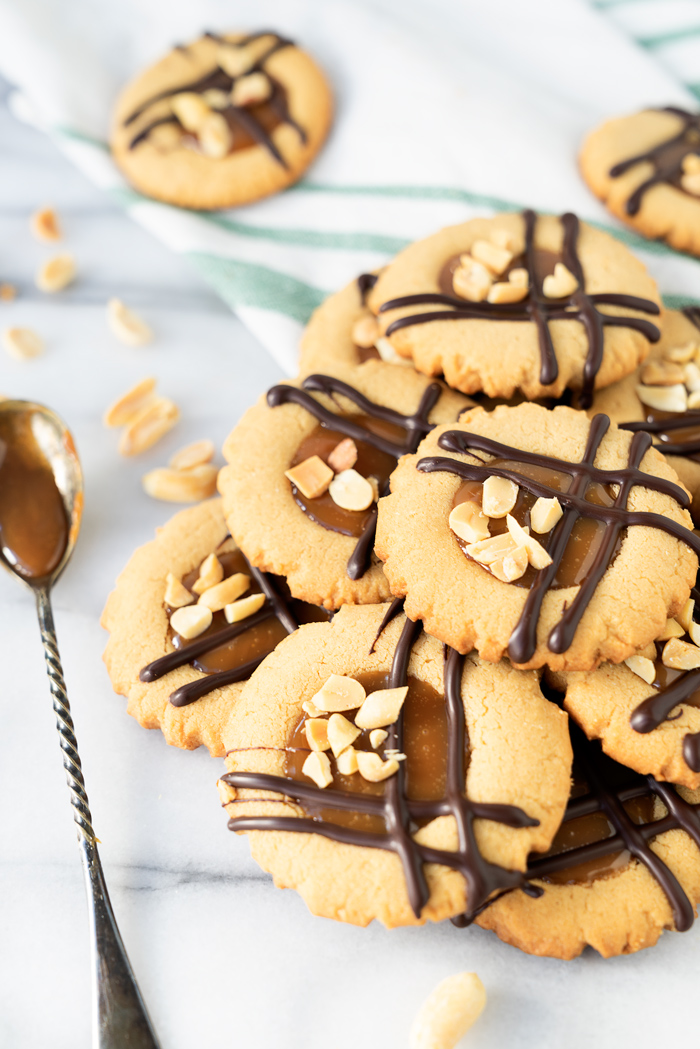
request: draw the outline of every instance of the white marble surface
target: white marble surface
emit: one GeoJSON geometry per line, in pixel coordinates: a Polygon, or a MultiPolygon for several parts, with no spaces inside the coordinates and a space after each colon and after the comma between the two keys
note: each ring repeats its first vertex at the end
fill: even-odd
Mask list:
{"type": "MultiPolygon", "coordinates": [[[[249,859],[247,843],[227,833],[214,786],[221,767],[203,752],[185,753],[166,747],[159,733],[145,732],[125,714],[123,700],[113,694],[100,659],[105,638],[98,622],[105,595],[134,546],[148,539],[170,510],[141,494],[139,476],[188,440],[209,435],[218,445],[251,399],[279,377],[276,367],[236,319],[184,264],[136,227],[68,165],[42,136],[13,122],[0,95],[0,279],[19,284],[21,295],[14,305],[0,304],[0,325],[28,324],[47,337],[47,355],[27,364],[0,357],[0,391],[48,402],[62,414],[74,431],[87,476],[84,528],[73,563],[55,593],[56,619],[96,828],[117,917],[164,1049],[234,1045],[254,1049],[349,1049],[358,1045],[404,1048],[416,1004],[440,978],[460,969],[478,970],[489,992],[489,1007],[467,1040],[474,1049],[649,1046],[671,1039],[696,1042],[695,989],[700,932],[665,936],[654,950],[605,962],[590,951],[573,964],[526,957],[478,929],[457,931],[451,925],[411,930],[357,929],[311,917],[295,893],[278,891],[249,859]],[[115,435],[102,429],[100,415],[114,394],[149,372],[184,409],[181,425],[166,441],[136,463],[118,459],[115,435]],[[51,250],[30,239],[28,213],[44,201],[55,204],[64,218],[67,246],[79,259],[81,280],[60,298],[50,299],[33,290],[32,274],[51,250]],[[139,308],[159,333],[155,346],[133,351],[114,342],[104,323],[104,302],[114,294],[139,308]]],[[[81,873],[31,599],[12,579],[0,578],[0,650],[4,733],[0,773],[0,1047],[71,1049],[89,1046],[89,981],[86,918],[81,873]]]]}

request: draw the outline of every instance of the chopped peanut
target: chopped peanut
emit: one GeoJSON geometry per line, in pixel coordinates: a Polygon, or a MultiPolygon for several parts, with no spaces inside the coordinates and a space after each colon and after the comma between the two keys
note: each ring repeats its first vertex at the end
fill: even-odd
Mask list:
{"type": "Polygon", "coordinates": [[[197,466],[210,463],[214,456],[215,451],[213,441],[203,439],[186,446],[175,453],[170,459],[168,464],[171,469],[180,471],[192,469],[197,466]]]}
{"type": "Polygon", "coordinates": [[[334,502],[343,509],[350,511],[362,511],[368,509],[374,501],[374,489],[368,480],[353,469],[345,469],[336,475],[328,486],[329,493],[334,502]]]}
{"type": "Polygon", "coordinates": [[[171,614],[170,625],[174,631],[187,640],[191,640],[205,631],[211,624],[213,616],[211,609],[198,604],[178,608],[171,614]]]}
{"type": "Polygon", "coordinates": [[[319,716],[322,712],[319,708],[316,707],[312,700],[307,700],[302,703],[302,709],[309,717],[314,718],[319,716]]]}
{"type": "Polygon", "coordinates": [[[388,732],[384,729],[377,728],[372,730],[369,734],[370,744],[376,751],[385,741],[388,737],[388,732]]]}
{"type": "Polygon", "coordinates": [[[504,518],[515,506],[519,490],[517,485],[509,479],[493,475],[487,478],[483,483],[482,505],[483,511],[489,518],[504,518]]]}
{"type": "Polygon", "coordinates": [[[41,355],[44,350],[44,341],[36,332],[28,328],[15,327],[6,329],[2,333],[3,345],[7,352],[17,359],[23,360],[41,355]]]}
{"type": "Polygon", "coordinates": [[[501,248],[489,241],[481,240],[475,241],[470,250],[471,257],[482,264],[495,275],[499,275],[503,274],[513,260],[513,256],[511,252],[505,248],[501,248]]]}
{"type": "Polygon", "coordinates": [[[533,531],[542,534],[548,533],[557,523],[563,515],[563,511],[559,500],[555,497],[550,498],[538,497],[530,512],[530,520],[533,531]]]}
{"type": "Polygon", "coordinates": [[[519,545],[508,532],[466,546],[466,553],[474,560],[480,564],[488,566],[514,551],[519,545]]]}
{"type": "Polygon", "coordinates": [[[0,283],[0,301],[7,302],[13,301],[17,296],[17,288],[13,285],[9,283],[0,283]]]}
{"type": "Polygon", "coordinates": [[[314,751],[324,751],[330,749],[330,743],[328,737],[328,721],[323,718],[313,718],[306,721],[304,725],[305,734],[310,747],[314,751]]]}
{"type": "Polygon", "coordinates": [[[385,761],[377,754],[373,752],[361,751],[356,751],[356,756],[360,775],[366,780],[370,782],[380,782],[395,774],[399,768],[399,763],[395,758],[391,758],[385,761]]]}
{"type": "Polygon", "coordinates": [[[655,640],[661,641],[676,637],[682,637],[686,631],[683,626],[674,619],[668,618],[664,627],[655,640]]]}
{"type": "MultiPolygon", "coordinates": [[[[208,107],[215,110],[222,110],[227,108],[231,102],[230,92],[225,91],[219,88],[211,88],[201,92],[201,97],[208,107]]],[[[164,125],[168,127],[173,125],[164,125]]]]}
{"type": "Polygon", "coordinates": [[[672,638],[665,644],[662,655],[662,661],[665,667],[681,670],[688,670],[700,668],[700,648],[693,644],[681,641],[677,638],[672,638]]]}
{"type": "Polygon", "coordinates": [[[74,257],[68,253],[55,256],[43,263],[37,274],[35,282],[39,290],[49,293],[55,293],[62,290],[75,280],[77,270],[74,257]]]}
{"type": "Polygon", "coordinates": [[[678,412],[684,412],[687,407],[687,393],[684,384],[653,386],[639,384],[635,387],[638,398],[643,404],[661,411],[678,412]]]}
{"type": "Polygon", "coordinates": [[[681,611],[677,617],[678,622],[680,623],[686,632],[688,632],[694,616],[695,602],[694,598],[689,598],[686,602],[681,611]]]}
{"type": "Polygon", "coordinates": [[[669,386],[684,382],[685,373],[683,367],[679,364],[671,362],[653,360],[648,362],[643,366],[640,377],[643,384],[646,385],[669,386]]]}
{"type": "Polygon", "coordinates": [[[369,729],[382,728],[393,723],[397,720],[408,691],[408,686],[378,690],[366,697],[355,718],[355,724],[361,729],[369,729]]]}
{"type": "Polygon", "coordinates": [[[365,690],[361,683],[350,677],[331,674],[323,686],[313,697],[313,701],[318,709],[325,712],[337,712],[358,708],[363,704],[366,695],[365,690]]]}
{"type": "Polygon", "coordinates": [[[153,342],[153,330],[136,314],[131,310],[120,300],[113,298],[107,303],[107,318],[109,326],[118,339],[126,345],[139,346],[153,342]]]}
{"type": "Polygon", "coordinates": [[[191,604],[195,599],[194,595],[186,588],[178,578],[169,572],[166,579],[166,588],[164,596],[164,604],[172,608],[179,608],[191,604]]]}
{"type": "Polygon", "coordinates": [[[562,262],[556,262],[553,274],[548,275],[544,278],[542,288],[544,295],[549,298],[564,298],[574,293],[578,287],[578,282],[576,278],[562,262]]]}
{"type": "Polygon", "coordinates": [[[625,665],[636,675],[641,678],[648,684],[652,684],[656,675],[656,668],[653,660],[647,657],[638,654],[630,657],[624,661],[625,665]]]}
{"type": "Polygon", "coordinates": [[[552,563],[552,559],[545,549],[539,541],[530,536],[528,532],[509,514],[506,519],[509,532],[517,546],[524,545],[527,549],[529,562],[535,569],[540,570],[546,567],[552,563]]]}
{"type": "Polygon", "coordinates": [[[398,365],[412,367],[412,363],[410,359],[406,359],[397,353],[389,339],[384,337],[376,338],[375,346],[380,357],[384,362],[398,365]]]}
{"type": "Polygon", "coordinates": [[[211,112],[199,128],[197,134],[200,147],[205,155],[213,159],[221,159],[229,153],[233,140],[233,136],[227,120],[220,112],[211,112]]]}
{"type": "Polygon", "coordinates": [[[156,384],[155,378],[149,377],[142,380],[109,406],[103,417],[104,426],[112,428],[126,425],[134,420],[146,405],[155,401],[154,392],[156,384]]]}
{"type": "Polygon", "coordinates": [[[315,782],[318,787],[323,789],[331,784],[333,779],[329,759],[325,753],[316,751],[312,751],[305,761],[302,767],[302,773],[315,782]]]}
{"type": "Polygon", "coordinates": [[[235,573],[217,584],[205,590],[199,598],[199,604],[210,608],[212,612],[221,610],[227,605],[233,602],[249,588],[251,580],[249,576],[244,573],[235,573]]]}
{"type": "Polygon", "coordinates": [[[238,107],[251,106],[267,100],[272,92],[272,85],[266,74],[262,72],[255,72],[237,79],[234,83],[230,93],[231,105],[238,107]]]}
{"type": "Polygon", "coordinates": [[[337,473],[350,469],[355,465],[358,455],[358,450],[354,441],[350,438],[346,438],[338,443],[328,457],[328,464],[331,469],[337,473]]]}
{"type": "Polygon", "coordinates": [[[308,499],[317,498],[327,490],[333,478],[333,471],[318,455],[314,455],[286,471],[285,475],[295,487],[299,489],[304,497],[308,499]]]}
{"type": "Polygon", "coordinates": [[[182,126],[188,131],[197,133],[211,114],[211,110],[200,94],[193,92],[182,92],[171,97],[170,104],[173,112],[182,126]]]}
{"type": "Polygon", "coordinates": [[[449,526],[456,536],[467,543],[476,543],[490,536],[488,519],[480,506],[474,501],[468,500],[453,507],[449,517],[449,526]]]}
{"type": "Polygon", "coordinates": [[[206,590],[220,582],[223,578],[224,574],[224,569],[216,554],[212,553],[205,558],[200,567],[198,577],[191,588],[197,595],[201,595],[206,590]]]}
{"type": "Polygon", "coordinates": [[[60,240],[62,235],[57,214],[52,207],[46,207],[33,213],[30,220],[30,227],[32,232],[37,239],[44,241],[56,241],[60,240]]]}
{"type": "Polygon", "coordinates": [[[187,470],[174,470],[170,468],[157,468],[144,475],[142,479],[143,488],[151,497],[164,501],[186,503],[198,502],[215,495],[218,472],[218,468],[210,464],[202,464],[187,470]]]}
{"type": "Polygon", "coordinates": [[[176,404],[168,398],[158,397],[144,407],[127,425],[123,432],[118,445],[119,452],[126,457],[142,453],[150,448],[175,426],[181,414],[176,404]]]}
{"type": "Polygon", "coordinates": [[[360,729],[355,727],[343,714],[335,712],[330,715],[327,723],[328,727],[327,734],[328,741],[333,753],[336,758],[355,741],[360,734],[360,729]]]}
{"type": "Polygon", "coordinates": [[[452,281],[454,293],[468,301],[477,302],[486,300],[493,282],[492,274],[484,265],[467,255],[461,255],[460,264],[454,272],[452,281]]]}
{"type": "Polygon", "coordinates": [[[265,594],[261,593],[248,596],[235,601],[224,606],[224,612],[227,622],[232,623],[242,621],[260,610],[266,601],[265,594]]]}
{"type": "Polygon", "coordinates": [[[369,314],[359,318],[353,325],[351,337],[354,345],[364,349],[368,349],[374,346],[375,342],[379,335],[380,331],[378,323],[373,315],[369,314]]]}
{"type": "Polygon", "coordinates": [[[494,576],[504,582],[511,582],[522,577],[527,569],[529,563],[528,558],[528,549],[524,546],[520,546],[500,559],[491,563],[490,570],[494,576]]]}
{"type": "Polygon", "coordinates": [[[410,1034],[410,1049],[453,1049],[483,1011],[486,1003],[486,993],[480,978],[474,973],[462,972],[443,980],[431,993],[421,1008],[412,1026],[410,1034]]]}
{"type": "Polygon", "coordinates": [[[358,772],[357,752],[354,747],[350,746],[339,755],[336,760],[338,772],[347,776],[352,775],[358,772]]]}
{"type": "Polygon", "coordinates": [[[680,364],[686,363],[694,358],[700,349],[698,343],[692,341],[680,346],[672,347],[667,348],[664,352],[664,358],[668,361],[680,364]]]}

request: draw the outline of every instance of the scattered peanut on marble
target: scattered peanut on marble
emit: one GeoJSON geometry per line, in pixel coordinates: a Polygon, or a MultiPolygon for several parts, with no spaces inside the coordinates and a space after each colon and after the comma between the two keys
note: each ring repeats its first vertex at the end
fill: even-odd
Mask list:
{"type": "Polygon", "coordinates": [[[113,298],[108,301],[107,308],[107,318],[110,329],[122,343],[132,346],[140,346],[145,345],[153,341],[153,332],[149,325],[117,298],[113,298]]]}
{"type": "Polygon", "coordinates": [[[29,359],[41,355],[44,350],[44,341],[36,332],[28,328],[14,327],[5,329],[2,334],[3,346],[10,355],[20,360],[29,359]]]}
{"type": "Polygon", "coordinates": [[[417,1014],[410,1032],[410,1049],[453,1049],[483,1011],[486,1003],[486,993],[482,982],[475,973],[462,972],[443,980],[430,994],[417,1014]]]}

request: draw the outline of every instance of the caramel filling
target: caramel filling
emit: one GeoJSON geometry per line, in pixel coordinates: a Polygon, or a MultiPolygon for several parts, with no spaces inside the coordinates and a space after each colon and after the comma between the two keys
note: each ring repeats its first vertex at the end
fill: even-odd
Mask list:
{"type": "MultiPolygon", "coordinates": [[[[214,647],[191,662],[193,667],[207,674],[235,669],[250,661],[262,658],[271,652],[287,635],[287,631],[272,612],[266,620],[245,630],[231,641],[221,645],[215,645],[216,634],[228,625],[223,610],[215,612],[209,628],[194,639],[188,641],[175,632],[171,632],[171,640],[176,649],[185,648],[194,641],[198,641],[211,636],[214,647]]],[[[322,608],[300,601],[288,600],[291,613],[299,624],[328,620],[329,614],[322,608]]],[[[224,579],[239,572],[250,575],[250,570],[241,551],[235,550],[217,555],[224,569],[224,579]]],[[[190,592],[199,575],[199,567],[183,577],[182,583],[190,592]]],[[[273,577],[275,587],[283,597],[289,594],[282,577],[273,577]]],[[[261,589],[252,576],[251,585],[243,597],[261,593],[261,589]]],[[[167,608],[168,614],[173,610],[167,608]]]]}
{"type": "MultiPolygon", "coordinates": [[[[605,534],[605,523],[581,516],[575,524],[551,587],[557,589],[580,585],[589,573],[605,534]]],[[[494,458],[487,465],[512,471],[562,492],[567,492],[571,482],[570,475],[535,465],[494,458]]],[[[537,498],[519,485],[518,497],[511,513],[522,527],[529,526],[532,534],[547,551],[552,544],[556,527],[546,534],[535,533],[531,528],[530,512],[537,498]]],[[[453,507],[470,500],[481,506],[483,487],[480,481],[466,481],[458,488],[453,501],[453,507]]],[[[614,504],[613,487],[592,482],[586,492],[586,500],[594,504],[608,507],[614,504]]],[[[530,589],[540,573],[529,565],[523,575],[510,584],[530,589]]],[[[492,537],[508,532],[505,518],[489,518],[489,529],[492,537]]],[[[611,564],[619,551],[625,533],[621,533],[617,541],[611,564]]],[[[455,536],[456,540],[467,557],[472,560],[466,550],[467,543],[455,536]]],[[[487,571],[487,566],[479,565],[487,571]]]]}
{"type": "MultiPolygon", "coordinates": [[[[448,732],[444,697],[429,685],[412,677],[407,677],[408,693],[403,705],[403,731],[402,752],[407,756],[403,763],[406,795],[409,800],[435,801],[444,797],[446,786],[448,732]]],[[[373,783],[363,779],[359,772],[347,777],[339,773],[334,759],[328,751],[333,775],[332,784],[326,789],[328,806],[304,802],[305,811],[312,818],[321,819],[357,830],[381,833],[386,831],[384,820],[376,816],[332,808],[332,790],[382,796],[387,782],[373,783]]],[[[303,715],[289,737],[284,772],[288,778],[308,782],[301,768],[310,752],[304,726],[308,716],[303,715]]],[[[390,687],[389,673],[371,672],[355,675],[368,693],[390,687]]],[[[372,751],[368,730],[363,730],[352,745],[358,750],[372,751]]],[[[345,711],[343,715],[353,722],[357,711],[345,711]]],[[[376,751],[381,757],[386,746],[391,746],[390,738],[376,751]]]]}
{"type": "MultiPolygon", "coordinates": [[[[361,536],[371,517],[374,508],[363,511],[348,511],[337,505],[327,491],[316,499],[308,499],[292,484],[293,496],[300,508],[315,522],[330,530],[356,538],[361,536]]],[[[397,457],[376,448],[368,442],[359,439],[356,443],[358,458],[353,468],[365,478],[376,477],[380,495],[391,474],[396,469],[397,457]]],[[[289,466],[295,466],[312,456],[318,455],[325,463],[334,449],[347,436],[320,423],[300,445],[289,466]]],[[[350,415],[343,417],[373,434],[400,444],[405,441],[405,433],[402,427],[383,420],[361,415],[350,415]]]]}
{"type": "MultiPolygon", "coordinates": [[[[564,822],[555,836],[551,848],[540,858],[557,856],[580,847],[597,843],[615,835],[617,830],[603,811],[598,811],[564,822]]],[[[549,883],[565,885],[588,884],[595,880],[607,877],[624,869],[633,857],[627,848],[623,848],[606,855],[557,871],[542,876],[540,880],[549,883]]],[[[635,824],[642,825],[651,822],[654,816],[654,797],[650,794],[623,802],[623,806],[628,815],[635,824]]],[[[588,793],[587,783],[574,766],[571,801],[588,793]]],[[[610,763],[611,770],[615,767],[610,763]]]]}
{"type": "Polygon", "coordinates": [[[29,579],[38,579],[51,575],[61,562],[67,546],[70,527],[63,500],[50,466],[38,446],[32,428],[33,412],[6,413],[0,419],[0,541],[3,557],[21,575],[29,579]]]}

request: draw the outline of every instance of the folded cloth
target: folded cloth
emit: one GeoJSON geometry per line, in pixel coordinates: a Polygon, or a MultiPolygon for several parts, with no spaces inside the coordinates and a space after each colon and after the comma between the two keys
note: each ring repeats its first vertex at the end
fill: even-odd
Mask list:
{"type": "Polygon", "coordinates": [[[259,0],[253,26],[247,13],[239,21],[224,0],[164,6],[157,0],[124,0],[117,5],[91,0],[0,0],[0,71],[19,87],[11,98],[15,114],[41,128],[96,183],[120,202],[134,219],[191,262],[255,334],[287,374],[295,374],[300,329],[323,298],[361,272],[377,268],[411,240],[475,215],[530,206],[543,211],[574,211],[628,243],[646,262],[670,306],[696,301],[700,263],[615,225],[578,176],[575,154],[586,131],[605,118],[649,104],[693,105],[693,95],[603,13],[581,0],[503,0],[486,5],[480,0],[377,0],[371,8],[341,0],[259,0]],[[178,40],[193,39],[204,29],[253,29],[276,28],[308,49],[326,70],[337,98],[336,126],[316,163],[300,183],[278,196],[243,208],[210,214],[154,203],[131,189],[113,163],[106,145],[110,110],[119,87],[178,40]]]}

